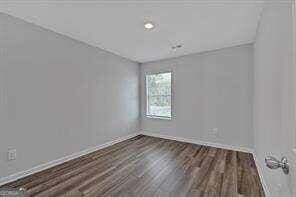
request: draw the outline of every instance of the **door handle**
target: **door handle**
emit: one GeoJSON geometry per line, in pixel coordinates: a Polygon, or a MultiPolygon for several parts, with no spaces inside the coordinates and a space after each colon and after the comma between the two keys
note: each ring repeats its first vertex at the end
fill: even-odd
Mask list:
{"type": "Polygon", "coordinates": [[[275,169],[282,168],[282,169],[284,173],[285,174],[289,174],[289,166],[288,161],[286,157],[282,157],[281,161],[280,161],[277,159],[271,156],[267,156],[265,159],[266,166],[271,169],[275,169]]]}

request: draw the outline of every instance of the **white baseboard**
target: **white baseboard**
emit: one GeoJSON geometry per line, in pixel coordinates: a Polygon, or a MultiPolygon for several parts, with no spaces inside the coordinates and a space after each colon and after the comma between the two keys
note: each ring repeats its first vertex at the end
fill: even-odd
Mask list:
{"type": "Polygon", "coordinates": [[[213,147],[226,149],[238,151],[242,152],[253,153],[253,149],[245,147],[235,146],[222,144],[210,142],[202,141],[194,139],[184,138],[177,137],[165,135],[163,135],[151,132],[143,131],[141,131],[140,134],[149,136],[161,138],[178,141],[184,142],[201,145],[207,146],[211,146],[213,147]]]}
{"type": "Polygon", "coordinates": [[[255,153],[253,153],[253,156],[257,169],[260,179],[262,186],[264,190],[265,194],[266,197],[271,197],[270,191],[269,191],[265,180],[263,174],[262,170],[259,164],[259,161],[255,153]]]}
{"type": "Polygon", "coordinates": [[[220,148],[232,150],[244,152],[251,153],[253,156],[258,172],[265,194],[266,197],[271,197],[270,193],[267,186],[266,182],[263,176],[261,167],[260,166],[257,158],[255,154],[253,149],[244,147],[241,147],[229,145],[219,144],[220,143],[207,142],[194,139],[183,138],[171,136],[163,135],[151,132],[143,131],[139,133],[141,134],[149,136],[154,137],[172,140],[184,142],[201,145],[210,146],[218,148],[220,148]]]}
{"type": "Polygon", "coordinates": [[[257,158],[252,149],[244,147],[240,147],[210,142],[207,142],[194,139],[183,138],[171,136],[163,135],[151,132],[142,131],[142,132],[135,133],[122,137],[116,139],[98,146],[87,149],[62,158],[39,165],[30,169],[13,174],[6,177],[0,178],[0,186],[10,182],[27,176],[41,171],[60,164],[65,162],[79,157],[101,149],[111,146],[115,144],[134,137],[140,135],[144,135],[172,140],[196,144],[208,146],[239,151],[243,152],[252,153],[256,164],[262,185],[265,192],[266,197],[271,197],[265,181],[262,175],[262,171],[259,165],[257,158]]]}
{"type": "Polygon", "coordinates": [[[123,141],[134,137],[141,134],[137,133],[134,133],[129,135],[118,138],[114,140],[85,150],[66,156],[53,161],[36,166],[27,170],[22,171],[8,176],[6,177],[0,178],[0,186],[5,184],[16,180],[27,176],[41,171],[57,165],[65,162],[79,157],[90,153],[96,151],[110,146],[123,141]]]}

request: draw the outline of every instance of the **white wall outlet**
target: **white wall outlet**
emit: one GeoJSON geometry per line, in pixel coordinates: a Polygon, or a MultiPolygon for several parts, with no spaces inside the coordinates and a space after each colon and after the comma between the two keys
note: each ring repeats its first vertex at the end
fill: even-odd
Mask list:
{"type": "Polygon", "coordinates": [[[7,153],[7,157],[9,161],[14,160],[17,158],[17,154],[16,149],[9,149],[7,153]]]}
{"type": "Polygon", "coordinates": [[[209,130],[210,134],[215,137],[218,137],[218,128],[213,128],[209,130]]]}

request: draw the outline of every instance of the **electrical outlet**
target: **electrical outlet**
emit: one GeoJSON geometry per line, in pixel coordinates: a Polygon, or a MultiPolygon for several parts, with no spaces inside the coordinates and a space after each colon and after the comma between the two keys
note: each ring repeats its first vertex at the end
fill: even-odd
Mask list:
{"type": "Polygon", "coordinates": [[[7,157],[9,161],[14,160],[16,159],[17,155],[16,149],[9,149],[7,153],[7,157]]]}
{"type": "Polygon", "coordinates": [[[218,128],[211,128],[213,129],[209,129],[210,134],[215,137],[219,136],[218,135],[218,128]]]}

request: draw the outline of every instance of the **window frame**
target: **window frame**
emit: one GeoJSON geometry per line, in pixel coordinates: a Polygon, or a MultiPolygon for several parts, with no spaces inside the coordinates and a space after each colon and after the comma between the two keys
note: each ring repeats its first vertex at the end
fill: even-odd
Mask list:
{"type": "Polygon", "coordinates": [[[170,70],[163,70],[165,71],[154,72],[150,72],[145,74],[145,92],[145,117],[148,118],[154,119],[167,120],[171,120],[173,116],[173,104],[172,106],[173,100],[173,90],[172,92],[173,86],[173,72],[170,70]],[[170,73],[171,75],[171,82],[170,80],[171,88],[171,94],[170,92],[171,100],[171,116],[165,116],[149,115],[148,112],[148,91],[147,80],[147,76],[154,75],[163,74],[167,74],[165,73],[170,73]]]}

